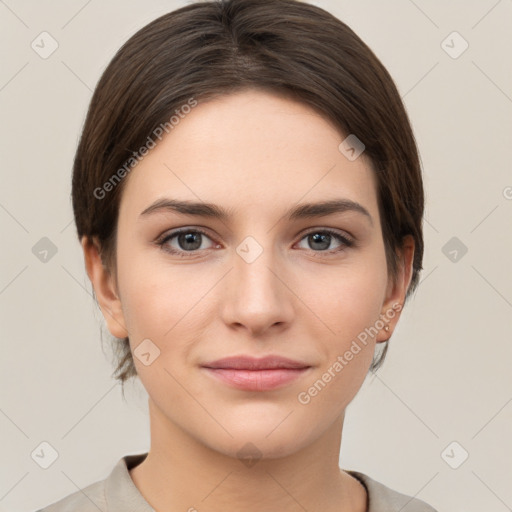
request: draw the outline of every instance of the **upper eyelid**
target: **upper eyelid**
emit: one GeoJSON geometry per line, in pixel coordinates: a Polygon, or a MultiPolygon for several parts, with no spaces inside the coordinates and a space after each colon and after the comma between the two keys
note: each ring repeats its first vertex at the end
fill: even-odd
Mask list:
{"type": "Polygon", "coordinates": [[[190,228],[186,227],[184,228],[177,228],[167,231],[158,236],[156,239],[157,242],[162,242],[170,240],[183,233],[187,233],[192,232],[199,233],[206,236],[213,242],[215,242],[215,238],[211,236],[207,230],[203,228],[193,227],[190,228]]]}

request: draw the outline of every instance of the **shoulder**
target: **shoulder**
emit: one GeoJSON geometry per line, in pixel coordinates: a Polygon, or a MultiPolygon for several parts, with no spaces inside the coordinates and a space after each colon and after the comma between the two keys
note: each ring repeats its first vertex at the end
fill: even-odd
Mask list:
{"type": "Polygon", "coordinates": [[[91,484],[86,487],[67,496],[37,511],[38,512],[98,512],[98,510],[107,510],[105,495],[105,479],[91,484]]]}
{"type": "Polygon", "coordinates": [[[366,474],[354,471],[346,471],[347,473],[356,478],[366,487],[368,493],[369,503],[368,512],[437,512],[435,509],[423,501],[418,499],[398,492],[393,490],[381,483],[373,479],[366,474]]]}
{"type": "Polygon", "coordinates": [[[146,502],[131,479],[129,470],[142,462],[148,454],[147,453],[126,455],[118,460],[111,472],[105,479],[97,481],[43,508],[35,512],[124,512],[130,510],[136,510],[140,512],[154,512],[153,508],[146,502]]]}

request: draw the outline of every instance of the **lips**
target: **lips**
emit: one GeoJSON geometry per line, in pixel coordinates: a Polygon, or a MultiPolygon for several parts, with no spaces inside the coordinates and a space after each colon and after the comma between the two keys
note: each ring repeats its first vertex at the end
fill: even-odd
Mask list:
{"type": "Polygon", "coordinates": [[[252,371],[261,370],[288,369],[301,369],[311,367],[306,363],[290,359],[282,356],[274,356],[270,355],[262,358],[257,358],[250,356],[236,356],[228,357],[207,363],[201,365],[206,368],[219,369],[254,370],[252,371]]]}
{"type": "Polygon", "coordinates": [[[312,367],[303,362],[279,356],[269,356],[261,358],[256,358],[248,356],[235,356],[212,361],[201,366],[207,373],[223,383],[241,390],[250,391],[268,391],[282,387],[306,373],[312,367]]]}

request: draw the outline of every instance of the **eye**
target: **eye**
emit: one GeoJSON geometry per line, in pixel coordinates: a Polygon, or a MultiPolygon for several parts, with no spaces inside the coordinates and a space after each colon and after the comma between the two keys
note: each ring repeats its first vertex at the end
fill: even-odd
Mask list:
{"type": "MultiPolygon", "coordinates": [[[[168,253],[184,257],[196,255],[199,251],[221,246],[211,239],[205,231],[197,228],[183,228],[164,234],[155,243],[168,253]],[[208,246],[204,247],[203,243],[207,239],[212,243],[208,246]]],[[[336,253],[354,245],[354,240],[331,229],[318,229],[305,234],[300,241],[307,240],[309,247],[305,248],[316,252],[322,252],[328,254],[336,253]],[[333,240],[338,241],[339,246],[333,249],[329,249],[333,240]]]]}
{"type": "Polygon", "coordinates": [[[156,242],[162,249],[172,254],[176,254],[182,256],[186,256],[186,253],[194,254],[200,250],[205,250],[216,245],[210,238],[205,231],[195,228],[183,228],[166,234],[159,238],[156,242]],[[204,247],[203,242],[205,238],[211,241],[212,245],[209,247],[204,247]],[[175,245],[171,244],[171,240],[175,242],[175,245]]]}
{"type": "Polygon", "coordinates": [[[301,241],[307,238],[308,248],[316,252],[336,253],[354,245],[354,240],[335,231],[330,229],[323,229],[321,230],[311,231],[304,236],[301,241]],[[340,243],[340,247],[332,249],[328,249],[333,239],[338,241],[340,243]]]}

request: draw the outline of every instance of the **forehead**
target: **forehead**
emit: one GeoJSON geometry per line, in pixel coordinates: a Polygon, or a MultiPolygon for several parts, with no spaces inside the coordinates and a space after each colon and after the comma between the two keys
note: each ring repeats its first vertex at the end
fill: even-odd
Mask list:
{"type": "Polygon", "coordinates": [[[275,215],[278,205],[288,208],[295,203],[321,201],[342,197],[364,204],[374,218],[378,218],[374,173],[365,154],[351,162],[340,150],[339,146],[346,136],[320,114],[305,104],[262,91],[249,90],[220,97],[198,105],[180,119],[171,131],[142,159],[127,176],[120,207],[120,217],[136,218],[152,201],[166,197],[219,204],[240,215],[260,216],[267,210],[275,215]]]}

